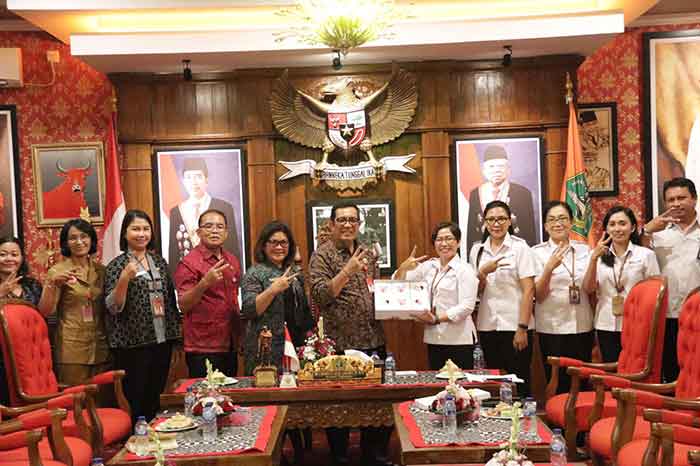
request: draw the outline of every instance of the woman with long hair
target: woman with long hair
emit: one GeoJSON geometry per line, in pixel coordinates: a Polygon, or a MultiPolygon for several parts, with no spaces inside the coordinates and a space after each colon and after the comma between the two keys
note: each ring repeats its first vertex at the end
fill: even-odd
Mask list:
{"type": "Polygon", "coordinates": [[[640,245],[640,240],[637,230],[637,220],[632,210],[618,204],[608,210],[603,221],[604,235],[593,250],[583,283],[584,291],[590,294],[596,293],[597,301],[594,324],[603,362],[617,362],[621,349],[621,334],[623,319],[624,301],[631,288],[638,282],[646,278],[659,274],[659,266],[654,252],[640,245]]]}
{"type": "Polygon", "coordinates": [[[536,266],[534,254],[524,240],[513,235],[510,207],[505,202],[497,200],[488,203],[484,209],[483,216],[486,228],[481,242],[474,244],[470,252],[470,262],[477,273],[481,297],[477,321],[477,329],[488,367],[514,373],[525,381],[518,392],[526,395],[530,393],[530,365],[533,327],[532,312],[536,266]]]}
{"type": "Polygon", "coordinates": [[[130,404],[133,418],[142,415],[149,419],[155,415],[159,406],[159,395],[164,390],[169,370],[173,343],[180,339],[180,317],[176,302],[175,288],[166,261],[156,252],[152,221],[146,213],[140,210],[128,210],[122,223],[120,234],[120,247],[123,253],[112,260],[106,267],[104,292],[108,312],[106,318],[108,342],[114,356],[114,368],[126,370],[124,386],[125,395],[130,404]]]}

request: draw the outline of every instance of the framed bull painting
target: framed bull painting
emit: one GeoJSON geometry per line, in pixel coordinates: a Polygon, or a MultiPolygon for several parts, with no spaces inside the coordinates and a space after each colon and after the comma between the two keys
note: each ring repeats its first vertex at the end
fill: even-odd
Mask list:
{"type": "Polygon", "coordinates": [[[44,144],[33,145],[32,149],[38,223],[39,227],[52,227],[61,226],[69,219],[80,217],[90,221],[94,226],[104,223],[104,208],[105,176],[103,146],[101,142],[88,142],[86,143],[44,144]]]}

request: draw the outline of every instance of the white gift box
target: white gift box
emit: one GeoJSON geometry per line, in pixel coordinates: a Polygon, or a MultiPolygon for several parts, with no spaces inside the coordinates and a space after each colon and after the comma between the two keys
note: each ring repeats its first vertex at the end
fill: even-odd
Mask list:
{"type": "Polygon", "coordinates": [[[427,282],[421,281],[391,280],[374,280],[375,319],[382,320],[395,318],[399,319],[412,320],[412,315],[421,313],[430,310],[430,301],[429,286],[427,282]]]}

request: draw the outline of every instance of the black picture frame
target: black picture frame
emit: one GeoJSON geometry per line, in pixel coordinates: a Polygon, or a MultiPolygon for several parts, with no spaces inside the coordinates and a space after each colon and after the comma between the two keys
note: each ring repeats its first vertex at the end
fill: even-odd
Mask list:
{"type": "Polygon", "coordinates": [[[237,238],[233,242],[237,247],[227,249],[239,258],[242,274],[251,263],[249,228],[249,199],[246,164],[246,152],[242,145],[183,145],[155,146],[152,152],[152,177],[156,235],[159,250],[169,264],[172,273],[177,265],[177,256],[170,247],[171,230],[170,217],[176,207],[180,205],[187,195],[180,170],[184,159],[204,159],[208,172],[206,189],[212,199],[209,208],[216,208],[226,214],[229,227],[229,238],[234,231],[237,238]],[[163,193],[164,183],[168,184],[167,193],[163,193]]]}
{"type": "Polygon", "coordinates": [[[2,201],[0,211],[0,237],[12,236],[23,239],[21,191],[21,181],[20,156],[17,117],[17,109],[15,105],[0,105],[0,197],[2,201]]]}
{"type": "Polygon", "coordinates": [[[687,73],[679,73],[676,67],[684,64],[675,60],[682,56],[687,47],[697,46],[700,41],[700,29],[668,32],[650,32],[642,34],[642,79],[643,83],[642,96],[642,143],[645,179],[645,204],[646,218],[650,219],[662,212],[663,195],[662,191],[664,182],[674,177],[683,176],[692,179],[697,186],[700,181],[700,164],[696,156],[700,154],[700,123],[687,124],[687,117],[683,116],[688,109],[684,105],[691,96],[685,89],[683,79],[700,79],[700,70],[689,66],[685,69],[692,70],[692,76],[687,73]],[[674,116],[673,124],[679,131],[669,131],[671,118],[659,125],[657,102],[663,101],[668,109],[672,107],[673,111],[665,114],[674,116]],[[697,144],[692,150],[690,143],[693,126],[698,128],[697,144]],[[676,144],[687,139],[688,144],[676,144]],[[667,89],[674,92],[666,93],[667,89]],[[677,101],[672,97],[679,97],[677,101]]]}
{"type": "Polygon", "coordinates": [[[498,133],[491,132],[479,134],[453,135],[450,147],[450,178],[452,194],[452,218],[460,227],[462,234],[460,245],[460,253],[466,260],[472,245],[481,240],[481,206],[474,212],[469,207],[469,199],[474,197],[473,193],[485,180],[482,173],[483,153],[488,145],[505,145],[511,169],[511,186],[519,185],[514,196],[524,207],[520,209],[514,208],[512,199],[509,203],[512,209],[514,227],[517,223],[516,235],[524,238],[530,246],[543,241],[544,235],[542,220],[544,206],[548,199],[546,190],[544,157],[545,151],[544,138],[541,133],[498,133]],[[523,210],[525,214],[519,214],[516,210],[523,210]],[[518,167],[516,174],[512,169],[518,167]],[[531,200],[526,202],[528,195],[531,200]]]}
{"type": "Polygon", "coordinates": [[[591,197],[604,197],[617,196],[619,192],[618,167],[617,103],[612,102],[578,104],[577,109],[577,116],[579,124],[579,130],[589,195],[591,197]],[[590,120],[591,116],[594,120],[590,120]]]}
{"type": "MultiPolygon", "coordinates": [[[[379,243],[382,248],[382,258],[379,263],[381,274],[385,276],[394,272],[396,267],[395,209],[393,200],[386,198],[359,198],[351,200],[360,208],[360,213],[363,223],[360,227],[359,241],[368,245],[372,242],[367,235],[376,235],[379,243]],[[374,231],[370,234],[367,230],[368,223],[365,221],[371,208],[373,213],[370,217],[375,224],[371,227],[374,231]],[[386,215],[382,221],[382,212],[386,215]]],[[[311,200],[306,202],[307,212],[307,238],[310,252],[317,248],[316,240],[317,233],[322,221],[330,217],[330,212],[333,205],[332,201],[311,200]]]]}

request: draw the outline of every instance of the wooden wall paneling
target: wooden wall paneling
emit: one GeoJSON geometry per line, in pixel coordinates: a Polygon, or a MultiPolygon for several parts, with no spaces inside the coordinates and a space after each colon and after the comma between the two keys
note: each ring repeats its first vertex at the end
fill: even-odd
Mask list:
{"type": "Polygon", "coordinates": [[[132,209],[136,208],[142,210],[149,214],[149,216],[154,220],[154,205],[152,183],[152,171],[151,158],[152,148],[150,144],[126,144],[122,146],[124,155],[123,166],[121,171],[122,179],[122,187],[125,199],[126,209],[132,209]]]}
{"type": "Polygon", "coordinates": [[[549,199],[558,199],[560,194],[566,166],[567,137],[568,127],[556,127],[554,128],[548,128],[545,132],[545,154],[546,186],[549,199]]]}
{"type": "Polygon", "coordinates": [[[132,83],[118,82],[114,85],[116,89],[119,132],[119,136],[120,140],[134,140],[148,138],[153,132],[152,110],[153,90],[151,83],[132,83]]]}
{"type": "Polygon", "coordinates": [[[491,121],[510,122],[515,121],[515,106],[513,105],[514,87],[514,83],[512,77],[512,72],[510,68],[506,68],[501,73],[491,73],[490,77],[491,95],[491,121]]]}
{"type": "Polygon", "coordinates": [[[447,132],[429,132],[421,134],[424,194],[424,208],[425,214],[424,233],[426,240],[426,244],[430,245],[430,234],[433,228],[438,222],[451,220],[451,205],[450,166],[450,157],[449,152],[450,138],[447,132]]]}
{"type": "Polygon", "coordinates": [[[230,134],[229,121],[229,114],[226,82],[198,82],[194,84],[196,113],[196,123],[195,130],[196,134],[206,137],[219,136],[224,136],[230,134]]]}
{"type": "Polygon", "coordinates": [[[253,138],[247,142],[247,151],[248,203],[250,227],[250,247],[251,257],[259,232],[266,223],[277,217],[275,165],[273,141],[268,138],[253,138]]]}
{"type": "Polygon", "coordinates": [[[245,134],[245,121],[247,117],[244,111],[243,111],[244,99],[239,80],[226,81],[227,93],[228,127],[232,136],[235,137],[245,134]]]}
{"type": "Polygon", "coordinates": [[[153,110],[154,128],[154,139],[172,140],[177,139],[189,140],[196,136],[197,121],[196,108],[196,88],[193,82],[166,82],[158,82],[155,86],[155,94],[153,110]]]}

